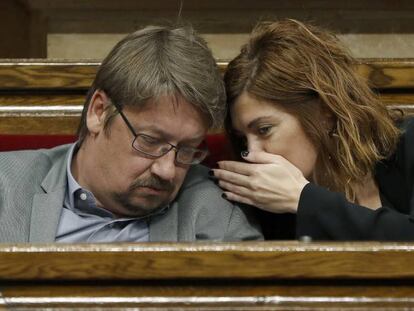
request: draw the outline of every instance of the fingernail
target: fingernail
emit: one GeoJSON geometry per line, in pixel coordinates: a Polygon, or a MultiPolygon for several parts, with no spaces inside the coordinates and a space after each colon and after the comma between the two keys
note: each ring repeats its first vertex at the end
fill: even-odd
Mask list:
{"type": "Polygon", "coordinates": [[[209,170],[208,175],[209,173],[209,175],[214,177],[214,171],[213,170],[209,170]]]}
{"type": "Polygon", "coordinates": [[[221,196],[223,199],[227,199],[227,195],[224,193],[223,192],[221,196]]]}
{"type": "Polygon", "coordinates": [[[249,151],[242,151],[241,154],[242,157],[247,157],[249,153],[249,151]]]}

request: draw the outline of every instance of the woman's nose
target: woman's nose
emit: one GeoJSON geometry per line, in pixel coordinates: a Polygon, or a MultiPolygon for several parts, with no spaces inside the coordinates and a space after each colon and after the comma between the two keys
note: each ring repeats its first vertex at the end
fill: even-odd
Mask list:
{"type": "Polygon", "coordinates": [[[247,148],[249,152],[256,151],[263,151],[263,142],[256,138],[247,138],[247,148]]]}

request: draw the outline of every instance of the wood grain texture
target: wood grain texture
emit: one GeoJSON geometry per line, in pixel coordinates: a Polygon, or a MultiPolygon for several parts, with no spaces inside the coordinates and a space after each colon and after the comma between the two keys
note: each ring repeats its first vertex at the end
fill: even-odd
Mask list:
{"type": "MultiPolygon", "coordinates": [[[[18,61],[14,60],[4,60],[0,62],[0,90],[23,89],[38,89],[85,90],[89,88],[92,82],[100,62],[53,61],[35,60],[22,60],[18,61]]],[[[357,67],[358,72],[368,80],[371,86],[382,89],[409,88],[414,88],[414,59],[361,59],[357,67]]],[[[224,70],[228,62],[218,62],[220,69],[224,70]]]]}
{"type": "Polygon", "coordinates": [[[34,93],[34,92],[11,94],[0,94],[0,107],[3,106],[59,106],[78,105],[83,106],[85,99],[86,93],[76,94],[57,94],[52,92],[48,92],[44,94],[34,93]]]}
{"type": "Polygon", "coordinates": [[[333,279],[337,278],[352,279],[414,279],[414,266],[409,263],[414,261],[414,244],[386,243],[344,243],[340,244],[330,243],[321,243],[246,242],[221,244],[201,243],[181,243],[177,244],[155,243],[108,245],[102,244],[68,245],[0,245],[0,280],[12,279],[17,280],[89,280],[93,279],[128,280],[186,279],[197,278],[214,280],[221,279],[333,279]]]}
{"type": "Polygon", "coordinates": [[[57,90],[62,89],[69,90],[81,90],[89,88],[96,73],[98,67],[97,63],[68,62],[40,61],[39,62],[22,60],[21,62],[0,62],[0,90],[45,89],[52,89],[57,90]]]}
{"type": "Polygon", "coordinates": [[[376,242],[354,243],[307,243],[290,241],[285,242],[196,243],[86,244],[44,244],[32,245],[26,244],[10,245],[4,244],[0,246],[0,306],[9,309],[81,308],[91,310],[141,308],[155,310],[255,310],[370,310],[379,308],[397,310],[406,310],[414,307],[414,247],[414,243],[382,243],[376,242]]]}
{"type": "Polygon", "coordinates": [[[395,89],[399,88],[406,89],[410,89],[414,87],[414,60],[410,59],[400,59],[396,60],[390,59],[379,60],[361,60],[357,67],[357,71],[364,77],[365,77],[370,85],[375,88],[386,89],[395,89]]]}

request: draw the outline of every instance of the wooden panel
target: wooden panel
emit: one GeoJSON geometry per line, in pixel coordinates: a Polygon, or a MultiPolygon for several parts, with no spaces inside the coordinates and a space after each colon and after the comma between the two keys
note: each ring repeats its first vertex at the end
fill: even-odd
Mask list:
{"type": "Polygon", "coordinates": [[[223,284],[214,284],[198,281],[191,284],[177,284],[165,283],[144,285],[132,283],[121,285],[102,284],[94,286],[90,285],[58,284],[47,285],[37,284],[7,285],[0,290],[0,309],[2,303],[9,308],[35,308],[41,310],[45,308],[85,308],[89,309],[116,308],[147,308],[175,310],[180,309],[207,310],[319,310],[346,310],[358,308],[365,310],[378,309],[406,310],[414,307],[414,291],[412,286],[402,285],[395,285],[391,286],[367,284],[353,285],[329,283],[323,283],[318,285],[284,284],[265,284],[257,281],[249,284],[233,281],[223,284]]]}
{"type": "Polygon", "coordinates": [[[98,63],[48,62],[40,62],[26,61],[22,60],[21,62],[4,62],[0,63],[0,90],[45,89],[52,89],[57,90],[62,89],[69,90],[67,89],[81,91],[89,88],[96,73],[98,63]]]}
{"type": "Polygon", "coordinates": [[[11,107],[16,106],[20,107],[29,106],[75,106],[73,105],[83,106],[85,99],[86,94],[53,94],[45,93],[44,95],[38,94],[27,93],[19,94],[0,94],[0,106],[7,106],[11,107]]]}
{"type": "Polygon", "coordinates": [[[92,244],[0,245],[0,308],[42,310],[46,308],[80,308],[100,310],[106,308],[126,309],[131,308],[151,308],[157,310],[207,309],[212,310],[332,310],[381,309],[404,310],[414,307],[414,243],[308,243],[291,241],[287,242],[192,243],[92,244]]]}
{"type": "Polygon", "coordinates": [[[111,245],[97,244],[63,245],[0,245],[0,280],[54,280],[59,279],[72,280],[105,279],[118,280],[145,279],[149,280],[164,279],[188,279],[197,278],[214,280],[231,278],[244,279],[333,279],[337,278],[350,279],[414,279],[414,248],[413,244],[393,243],[345,243],[341,244],[321,243],[244,242],[220,244],[198,243],[179,244],[155,243],[111,245]]]}
{"type": "MultiPolygon", "coordinates": [[[[18,62],[14,61],[6,61],[0,62],[0,90],[38,89],[71,90],[83,92],[89,88],[95,75],[99,63],[95,62],[88,63],[82,62],[60,62],[28,61],[22,60],[18,62]]],[[[358,71],[366,78],[373,87],[380,89],[401,89],[414,88],[414,60],[391,60],[371,59],[369,60],[362,60],[358,67],[358,71]]],[[[223,71],[227,64],[226,62],[218,62],[219,66],[223,71]]]]}
{"type": "Polygon", "coordinates": [[[361,60],[361,63],[357,67],[360,74],[366,78],[372,87],[383,89],[391,89],[400,88],[405,89],[414,87],[414,61],[410,59],[405,60],[401,59],[397,60],[385,60],[377,60],[373,61],[369,60],[361,60]]]}
{"type": "Polygon", "coordinates": [[[382,101],[391,108],[392,107],[394,107],[404,105],[413,105],[414,107],[414,93],[410,93],[403,92],[399,93],[383,93],[379,94],[382,101]]]}
{"type": "Polygon", "coordinates": [[[80,119],[78,116],[53,116],[47,117],[37,116],[1,117],[0,113],[0,134],[23,135],[75,135],[80,119]]]}
{"type": "Polygon", "coordinates": [[[29,32],[30,16],[22,5],[12,0],[2,0],[0,3],[0,36],[1,40],[0,47],[0,58],[21,57],[30,57],[29,50],[29,32]]]}
{"type": "Polygon", "coordinates": [[[414,7],[411,1],[376,1],[370,0],[354,1],[296,0],[284,1],[255,0],[204,1],[194,0],[182,2],[182,10],[180,10],[180,1],[164,1],[160,0],[148,1],[124,0],[120,1],[102,0],[85,1],[79,0],[66,1],[62,0],[21,0],[28,4],[29,9],[39,11],[50,20],[50,33],[126,33],[145,25],[177,20],[180,12],[185,21],[192,23],[198,31],[205,33],[248,33],[257,21],[267,19],[272,20],[285,17],[314,21],[318,24],[326,26],[339,32],[364,33],[411,33],[413,28],[413,21],[412,16],[414,7]]]}
{"type": "MultiPolygon", "coordinates": [[[[256,8],[265,9],[273,8],[274,9],[288,8],[301,9],[325,9],[381,9],[396,10],[401,9],[410,10],[414,9],[414,4],[409,1],[403,1],[397,2],[365,0],[356,1],[338,2],[326,0],[310,0],[306,1],[300,0],[281,0],[277,1],[259,0],[253,2],[249,0],[230,0],[226,1],[214,0],[206,1],[189,0],[184,3],[184,8],[192,9],[207,10],[212,8],[225,10],[238,9],[244,9],[251,10],[256,8]]],[[[152,9],[156,10],[167,9],[177,9],[177,3],[173,1],[172,2],[161,0],[146,1],[126,0],[115,2],[111,0],[91,0],[87,1],[77,0],[55,0],[51,2],[50,0],[22,0],[33,9],[62,9],[66,10],[70,9],[111,10],[121,9],[132,10],[145,10],[152,9]]]]}

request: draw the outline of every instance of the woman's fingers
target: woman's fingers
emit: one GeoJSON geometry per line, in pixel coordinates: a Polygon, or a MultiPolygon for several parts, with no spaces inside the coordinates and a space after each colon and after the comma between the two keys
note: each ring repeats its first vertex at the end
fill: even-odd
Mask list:
{"type": "Polygon", "coordinates": [[[227,192],[224,192],[225,196],[226,199],[232,201],[246,204],[254,206],[254,202],[250,199],[234,193],[225,191],[227,192]]]}
{"type": "Polygon", "coordinates": [[[241,162],[235,161],[219,161],[218,164],[219,168],[223,170],[234,172],[243,175],[250,176],[254,171],[254,164],[241,162]]]}
{"type": "Polygon", "coordinates": [[[251,189],[228,182],[222,180],[219,182],[219,186],[227,191],[243,197],[251,199],[252,191],[251,189]]]}
{"type": "Polygon", "coordinates": [[[219,179],[219,185],[223,188],[228,199],[237,202],[253,205],[259,208],[276,213],[287,212],[296,212],[301,192],[308,182],[304,177],[301,171],[286,159],[277,155],[273,155],[263,152],[252,152],[248,159],[267,163],[250,163],[230,161],[222,161],[218,164],[220,168],[214,170],[214,175],[219,179]]]}
{"type": "Polygon", "coordinates": [[[220,180],[225,182],[230,183],[241,186],[248,187],[249,185],[249,176],[244,175],[239,173],[223,169],[213,169],[214,175],[216,178],[220,180]]]}
{"type": "Polygon", "coordinates": [[[261,164],[283,164],[287,162],[288,162],[285,158],[279,155],[269,153],[262,151],[253,151],[248,153],[246,157],[242,158],[252,163],[261,164]]]}

